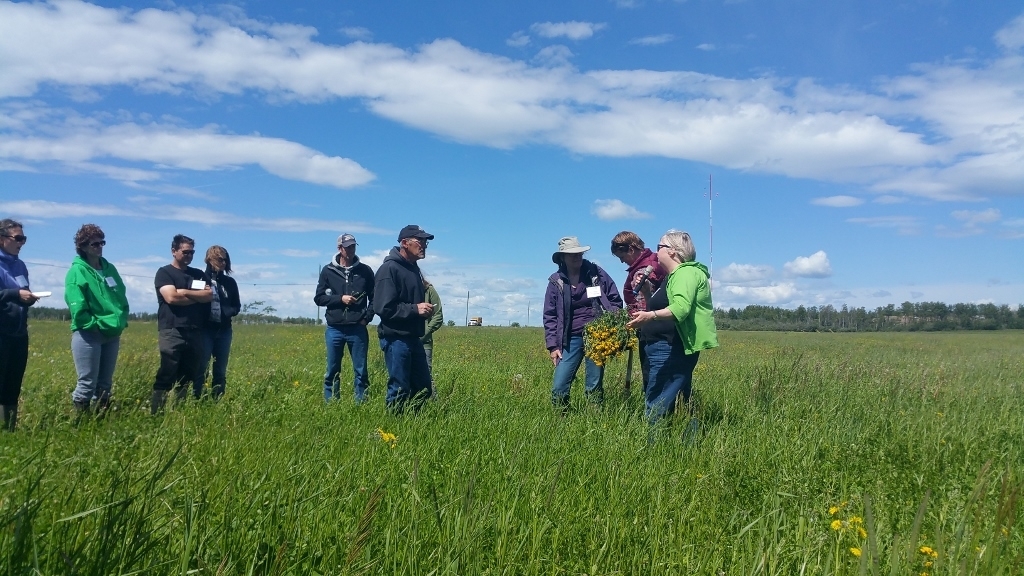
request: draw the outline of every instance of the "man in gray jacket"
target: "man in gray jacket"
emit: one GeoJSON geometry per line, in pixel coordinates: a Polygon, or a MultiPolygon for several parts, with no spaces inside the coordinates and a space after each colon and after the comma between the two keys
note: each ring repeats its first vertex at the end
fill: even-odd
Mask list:
{"type": "Polygon", "coordinates": [[[324,380],[324,399],[329,401],[338,395],[341,365],[345,347],[348,346],[352,361],[354,376],[353,388],[355,401],[360,404],[366,401],[369,384],[367,369],[368,334],[367,325],[375,315],[370,305],[374,294],[374,271],[356,256],[356,238],[350,234],[343,234],[337,238],[337,252],[329,264],[322,268],[314,298],[315,304],[327,308],[325,316],[326,322],[325,341],[327,353],[327,364],[324,380]]]}

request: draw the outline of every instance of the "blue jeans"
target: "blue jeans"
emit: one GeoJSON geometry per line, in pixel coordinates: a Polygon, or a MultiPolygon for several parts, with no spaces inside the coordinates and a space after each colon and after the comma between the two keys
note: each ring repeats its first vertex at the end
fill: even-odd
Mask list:
{"type": "Polygon", "coordinates": [[[604,368],[597,366],[590,358],[585,358],[584,340],[582,336],[572,336],[568,347],[562,349],[561,360],[555,368],[552,389],[552,402],[557,406],[568,406],[571,385],[581,364],[585,359],[586,364],[585,373],[585,390],[587,397],[592,401],[600,404],[603,400],[603,378],[604,368]]]}
{"type": "Polygon", "coordinates": [[[233,335],[231,324],[222,327],[218,327],[210,325],[203,331],[202,342],[203,346],[200,359],[200,371],[193,383],[194,396],[200,397],[204,386],[211,357],[214,359],[212,371],[212,394],[216,398],[224,394],[226,383],[226,372],[233,335]]]}
{"type": "Polygon", "coordinates": [[[388,408],[400,413],[411,399],[414,404],[414,409],[418,410],[424,401],[431,397],[430,369],[428,365],[424,348],[418,337],[380,337],[380,344],[389,376],[385,401],[388,408]]]}
{"type": "Polygon", "coordinates": [[[645,413],[650,422],[653,423],[675,410],[677,396],[682,394],[684,402],[688,402],[691,395],[692,375],[699,358],[699,352],[687,355],[680,340],[676,338],[673,342],[653,341],[644,344],[646,359],[644,369],[647,373],[647,387],[645,392],[646,408],[645,413]]]}
{"type": "Polygon", "coordinates": [[[112,378],[115,368],[119,350],[119,337],[107,338],[97,330],[77,330],[72,333],[71,348],[78,379],[77,384],[72,394],[72,401],[88,404],[95,400],[102,406],[109,401],[112,388],[112,378]]]}
{"type": "Polygon", "coordinates": [[[324,400],[329,401],[339,393],[340,373],[345,346],[348,347],[352,362],[354,375],[353,389],[356,402],[361,403],[366,400],[369,384],[367,369],[368,333],[366,326],[361,324],[347,324],[335,326],[328,325],[325,332],[325,341],[327,353],[327,365],[324,380],[324,400]]]}

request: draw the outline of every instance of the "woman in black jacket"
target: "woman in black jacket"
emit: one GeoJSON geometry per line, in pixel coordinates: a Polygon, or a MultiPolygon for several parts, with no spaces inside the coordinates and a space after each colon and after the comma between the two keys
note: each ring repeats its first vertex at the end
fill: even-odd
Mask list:
{"type": "Polygon", "coordinates": [[[205,257],[206,273],[209,278],[214,296],[210,304],[210,313],[203,331],[203,347],[200,365],[201,371],[194,380],[194,394],[197,398],[201,396],[210,360],[213,357],[212,382],[212,395],[216,399],[224,394],[226,383],[226,372],[232,339],[231,318],[240,313],[241,305],[236,281],[230,276],[231,270],[230,256],[226,249],[215,244],[208,249],[205,257]]]}

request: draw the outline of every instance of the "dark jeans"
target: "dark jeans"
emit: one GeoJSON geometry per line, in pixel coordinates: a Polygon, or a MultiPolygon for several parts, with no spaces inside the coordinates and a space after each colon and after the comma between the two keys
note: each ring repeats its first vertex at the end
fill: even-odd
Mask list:
{"type": "Polygon", "coordinates": [[[27,363],[28,353],[28,335],[19,337],[0,337],[0,406],[17,406],[21,391],[23,378],[27,363]]]}
{"type": "Polygon", "coordinates": [[[689,401],[692,384],[692,375],[699,358],[699,352],[687,355],[684,351],[682,342],[677,338],[671,343],[662,340],[645,342],[647,382],[646,395],[646,417],[653,423],[674,411],[677,397],[681,394],[684,403],[689,401]]]}
{"type": "Polygon", "coordinates": [[[214,397],[218,397],[224,394],[226,383],[226,374],[233,334],[231,323],[224,326],[218,326],[212,323],[203,331],[202,338],[203,345],[199,370],[193,384],[194,396],[199,397],[202,393],[211,357],[213,360],[211,390],[214,397]]]}
{"type": "Polygon", "coordinates": [[[571,386],[581,365],[585,363],[585,393],[590,402],[599,403],[603,402],[603,382],[604,366],[598,366],[591,360],[585,357],[585,349],[584,336],[571,336],[569,346],[562,349],[562,356],[554,371],[552,390],[552,401],[555,406],[565,407],[569,402],[571,386]]]}
{"type": "Polygon", "coordinates": [[[431,397],[430,372],[422,343],[417,336],[396,338],[381,337],[380,342],[389,376],[385,400],[388,408],[400,412],[410,400],[414,402],[414,409],[419,409],[423,401],[431,397]]]}
{"type": "Polygon", "coordinates": [[[198,372],[203,349],[202,336],[202,331],[198,329],[162,329],[157,332],[161,361],[155,380],[153,388],[158,391],[167,391],[177,387],[179,395],[185,396],[188,384],[193,383],[198,372]]]}
{"type": "Polygon", "coordinates": [[[344,325],[328,325],[325,331],[325,341],[327,356],[327,364],[324,380],[324,401],[329,401],[339,393],[340,373],[345,347],[348,347],[352,363],[354,375],[353,389],[355,401],[359,403],[365,402],[369,386],[367,367],[368,339],[368,331],[365,325],[359,324],[348,324],[344,325]]]}

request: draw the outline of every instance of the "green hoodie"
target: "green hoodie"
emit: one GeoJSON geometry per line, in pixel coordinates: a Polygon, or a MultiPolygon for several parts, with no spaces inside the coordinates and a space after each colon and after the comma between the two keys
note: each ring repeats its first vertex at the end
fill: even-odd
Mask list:
{"type": "Polygon", "coordinates": [[[709,272],[705,266],[697,262],[681,263],[668,277],[666,290],[669,301],[669,308],[675,318],[677,331],[682,340],[687,355],[718,346],[709,281],[709,272]]]}
{"type": "Polygon", "coordinates": [[[105,337],[118,337],[127,326],[129,309],[125,286],[115,267],[105,259],[101,258],[102,271],[94,269],[89,263],[80,256],[76,256],[65,278],[65,300],[70,310],[72,331],[96,329],[105,337]]]}

